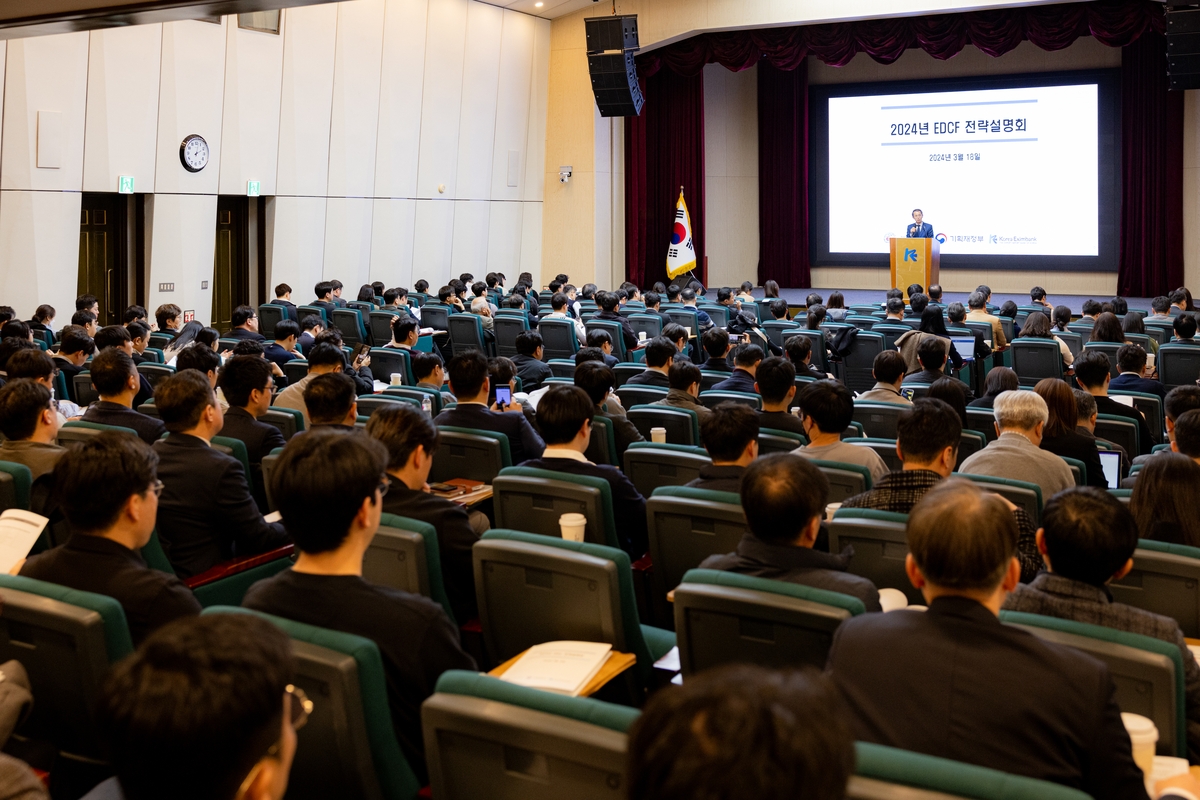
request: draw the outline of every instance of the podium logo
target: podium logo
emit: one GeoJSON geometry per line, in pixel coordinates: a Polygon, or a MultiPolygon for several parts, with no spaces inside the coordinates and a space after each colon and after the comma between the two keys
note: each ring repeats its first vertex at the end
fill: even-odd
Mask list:
{"type": "Polygon", "coordinates": [[[910,249],[906,248],[904,252],[903,261],[908,262],[906,261],[918,262],[917,251],[914,249],[910,249]]]}

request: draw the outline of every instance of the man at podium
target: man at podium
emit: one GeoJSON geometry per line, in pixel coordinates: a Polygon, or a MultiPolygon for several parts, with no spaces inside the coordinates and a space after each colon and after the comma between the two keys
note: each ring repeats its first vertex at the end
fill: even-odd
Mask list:
{"type": "Polygon", "coordinates": [[[923,222],[923,214],[922,209],[913,209],[912,216],[914,223],[909,225],[906,230],[906,238],[932,238],[935,233],[931,224],[923,222]]]}

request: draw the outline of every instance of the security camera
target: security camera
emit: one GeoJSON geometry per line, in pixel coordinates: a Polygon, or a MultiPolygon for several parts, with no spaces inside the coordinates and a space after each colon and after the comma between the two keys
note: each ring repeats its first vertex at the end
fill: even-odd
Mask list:
{"type": "Polygon", "coordinates": [[[560,166],[559,173],[560,183],[567,184],[572,175],[572,166],[560,166]]]}

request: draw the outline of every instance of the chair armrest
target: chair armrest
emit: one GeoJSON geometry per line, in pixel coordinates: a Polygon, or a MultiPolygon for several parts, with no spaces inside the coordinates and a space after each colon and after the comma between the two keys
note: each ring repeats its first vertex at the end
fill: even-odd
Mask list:
{"type": "Polygon", "coordinates": [[[184,580],[185,584],[190,588],[194,589],[248,570],[266,563],[291,556],[294,550],[294,544],[289,544],[266,552],[234,559],[217,565],[201,573],[184,580]]]}

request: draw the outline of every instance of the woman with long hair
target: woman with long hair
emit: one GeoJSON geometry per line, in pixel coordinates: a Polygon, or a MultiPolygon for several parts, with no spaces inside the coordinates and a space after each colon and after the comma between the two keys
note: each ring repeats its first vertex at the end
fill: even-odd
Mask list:
{"type": "Polygon", "coordinates": [[[765,299],[779,298],[779,286],[777,282],[773,280],[766,280],[763,285],[765,299]]]}
{"type": "Polygon", "coordinates": [[[1066,343],[1053,334],[1048,318],[1042,313],[1034,311],[1029,314],[1021,331],[1019,338],[1033,338],[1053,340],[1058,343],[1060,352],[1064,366],[1069,366],[1073,364],[1074,357],[1066,343]]]}
{"type": "Polygon", "coordinates": [[[1053,313],[1053,328],[1055,331],[1064,332],[1068,330],[1067,326],[1070,324],[1072,317],[1071,309],[1064,305],[1054,306],[1053,313]]]}
{"type": "Polygon", "coordinates": [[[1149,459],[1137,476],[1130,501],[1130,510],[1137,521],[1140,538],[1200,548],[1200,517],[1195,514],[1194,499],[1196,488],[1200,483],[1200,466],[1189,457],[1176,453],[1160,453],[1149,459]]]}
{"type": "Polygon", "coordinates": [[[1055,378],[1046,378],[1037,383],[1034,390],[1046,403],[1049,413],[1048,420],[1044,427],[1040,448],[1061,457],[1075,459],[1083,463],[1086,474],[1086,485],[1107,489],[1107,482],[1094,440],[1077,433],[1078,409],[1074,392],[1065,381],[1055,378]]]}
{"type": "MultiPolygon", "coordinates": [[[[942,309],[938,307],[927,307],[922,313],[919,331],[928,334],[934,335],[947,340],[951,338],[946,327],[942,309]]],[[[948,348],[948,359],[953,368],[960,369],[964,363],[962,357],[950,341],[948,348]]]]}
{"type": "Polygon", "coordinates": [[[986,376],[985,385],[985,394],[969,403],[968,407],[994,409],[994,400],[1000,394],[1006,391],[1014,391],[1019,389],[1019,379],[1015,371],[1007,367],[997,366],[992,368],[986,376]]]}
{"type": "Polygon", "coordinates": [[[963,428],[968,429],[965,396],[962,390],[962,383],[955,378],[944,377],[932,382],[927,394],[928,398],[941,400],[951,406],[959,416],[963,428]]]}
{"type": "MultiPolygon", "coordinates": [[[[1141,315],[1127,313],[1122,321],[1122,328],[1125,334],[1137,334],[1146,335],[1146,330],[1141,315]]],[[[1158,353],[1159,344],[1154,337],[1148,337],[1151,350],[1154,354],[1158,353]]]]}
{"type": "Polygon", "coordinates": [[[1018,306],[1014,301],[1008,300],[1001,305],[997,315],[1003,317],[1007,317],[1013,321],[1013,338],[1019,337],[1021,328],[1016,323],[1016,319],[1018,312],[1018,306]]]}
{"type": "Polygon", "coordinates": [[[164,363],[171,364],[174,360],[175,356],[184,348],[194,342],[205,328],[200,322],[193,320],[184,324],[169,342],[163,348],[164,363]]]}
{"type": "Polygon", "coordinates": [[[819,330],[821,324],[825,321],[827,314],[825,307],[819,304],[808,306],[806,318],[806,328],[809,330],[819,330]]]}
{"type": "Polygon", "coordinates": [[[829,319],[836,322],[844,322],[849,313],[844,303],[844,295],[839,291],[832,291],[829,296],[826,308],[829,319]]]}
{"type": "Polygon", "coordinates": [[[752,292],[753,292],[754,284],[749,281],[744,281],[740,286],[736,299],[746,302],[755,302],[752,292]]]}
{"type": "Polygon", "coordinates": [[[357,296],[357,301],[371,304],[374,309],[375,289],[371,284],[365,284],[361,286],[357,296]]]}
{"type": "Polygon", "coordinates": [[[1112,312],[1102,312],[1097,316],[1089,342],[1125,343],[1125,338],[1121,323],[1112,312]]]}

